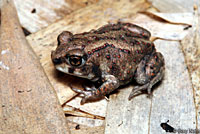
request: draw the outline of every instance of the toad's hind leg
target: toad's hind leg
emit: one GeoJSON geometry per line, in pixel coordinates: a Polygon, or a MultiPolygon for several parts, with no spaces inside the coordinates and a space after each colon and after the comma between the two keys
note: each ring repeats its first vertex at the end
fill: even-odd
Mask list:
{"type": "Polygon", "coordinates": [[[138,91],[147,90],[147,92],[150,96],[151,94],[151,90],[153,85],[154,85],[163,78],[164,74],[164,69],[165,71],[164,64],[164,59],[161,53],[157,52],[156,52],[151,55],[149,55],[145,56],[143,60],[142,60],[138,66],[137,71],[136,69],[135,79],[138,84],[140,84],[140,86],[137,86],[134,88],[129,96],[129,100],[133,98],[134,96],[138,91]]]}

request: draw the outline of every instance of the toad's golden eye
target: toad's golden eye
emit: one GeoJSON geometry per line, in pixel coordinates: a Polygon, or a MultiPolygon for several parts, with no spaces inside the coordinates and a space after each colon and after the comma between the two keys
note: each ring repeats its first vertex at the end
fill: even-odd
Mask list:
{"type": "Polygon", "coordinates": [[[73,56],[68,56],[67,60],[68,58],[68,63],[73,66],[77,67],[83,65],[85,63],[85,59],[84,58],[80,56],[72,55],[73,56]]]}

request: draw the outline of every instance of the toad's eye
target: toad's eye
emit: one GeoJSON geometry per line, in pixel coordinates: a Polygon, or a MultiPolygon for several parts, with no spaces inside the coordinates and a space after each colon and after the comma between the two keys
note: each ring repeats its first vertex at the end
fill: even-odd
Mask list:
{"type": "Polygon", "coordinates": [[[71,56],[67,56],[68,63],[73,66],[77,67],[85,64],[85,58],[84,58],[80,56],[77,56],[73,55],[71,56]]]}

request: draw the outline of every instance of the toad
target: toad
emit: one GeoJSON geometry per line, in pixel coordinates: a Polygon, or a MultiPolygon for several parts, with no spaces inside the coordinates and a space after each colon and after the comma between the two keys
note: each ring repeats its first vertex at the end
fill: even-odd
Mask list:
{"type": "Polygon", "coordinates": [[[91,30],[91,31],[78,34],[73,34],[69,31],[65,31],[60,34],[57,39],[58,41],[58,45],[55,51],[52,51],[51,57],[53,62],[56,69],[62,72],[79,77],[85,78],[95,82],[100,80],[102,84],[97,88],[93,86],[91,87],[85,87],[85,90],[75,89],[77,88],[72,88],[75,92],[83,94],[84,96],[81,101],[81,105],[90,100],[95,100],[101,98],[107,94],[118,88],[119,86],[128,84],[132,81],[136,81],[139,85],[134,87],[128,98],[130,100],[138,91],[142,91],[146,90],[150,96],[152,87],[152,86],[162,79],[164,75],[164,59],[161,53],[156,51],[154,43],[149,40],[151,35],[149,31],[139,26],[129,23],[125,23],[119,22],[115,24],[108,24],[96,30],[91,30]]]}

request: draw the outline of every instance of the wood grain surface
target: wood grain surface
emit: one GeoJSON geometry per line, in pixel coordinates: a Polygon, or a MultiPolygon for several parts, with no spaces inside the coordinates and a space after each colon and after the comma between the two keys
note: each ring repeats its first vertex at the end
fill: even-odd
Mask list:
{"type": "Polygon", "coordinates": [[[14,5],[12,0],[4,0],[1,9],[2,13],[1,20],[1,41],[0,50],[1,54],[0,59],[0,134],[46,134],[44,133],[53,134],[68,134],[69,132],[65,118],[64,113],[59,103],[55,92],[52,87],[41,66],[37,57],[27,42],[24,35],[22,31],[19,23],[14,5]]]}

